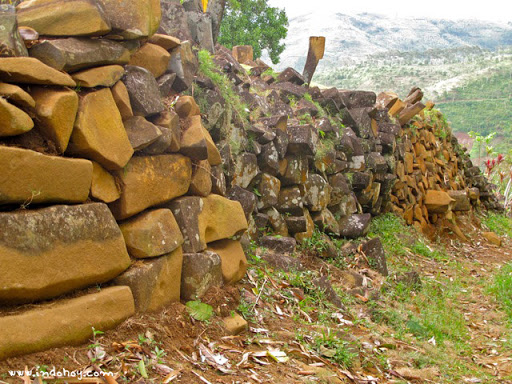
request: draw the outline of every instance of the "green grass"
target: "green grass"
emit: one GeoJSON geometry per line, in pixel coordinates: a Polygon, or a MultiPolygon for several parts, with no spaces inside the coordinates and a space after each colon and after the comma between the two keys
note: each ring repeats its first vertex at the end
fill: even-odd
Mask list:
{"type": "Polygon", "coordinates": [[[427,240],[413,227],[407,226],[404,220],[391,212],[372,219],[369,235],[370,238],[380,237],[388,256],[397,257],[404,256],[412,252],[419,255],[439,261],[443,261],[447,259],[446,253],[438,247],[434,247],[427,244],[427,240]]]}
{"type": "Polygon", "coordinates": [[[489,289],[489,293],[493,294],[495,296],[498,303],[508,316],[510,321],[512,322],[512,264],[505,264],[499,272],[495,277],[493,283],[489,289]]]}
{"type": "Polygon", "coordinates": [[[492,212],[488,212],[486,216],[482,218],[482,222],[490,231],[495,233],[500,236],[507,236],[512,238],[512,219],[503,214],[496,213],[492,212]]]}

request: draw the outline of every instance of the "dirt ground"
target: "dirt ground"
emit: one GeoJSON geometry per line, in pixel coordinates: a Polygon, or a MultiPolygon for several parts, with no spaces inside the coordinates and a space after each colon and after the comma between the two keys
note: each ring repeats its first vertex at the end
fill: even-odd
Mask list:
{"type": "MultiPolygon", "coordinates": [[[[502,247],[491,245],[482,237],[478,222],[465,219],[458,224],[469,239],[463,242],[450,232],[442,233],[441,246],[446,255],[441,261],[411,253],[400,258],[387,254],[390,271],[414,270],[418,272],[424,284],[452,292],[451,283],[458,287],[455,295],[447,295],[443,304],[447,311],[455,311],[463,316],[462,329],[465,335],[459,343],[447,338],[442,346],[433,338],[420,338],[408,332],[398,332],[392,321],[375,320],[375,308],[398,313],[420,314],[425,309],[415,308],[417,301],[397,301],[381,295],[384,278],[362,266],[350,265],[371,283],[342,297],[342,305],[325,307],[313,300],[308,307],[308,280],[297,284],[295,275],[279,273],[260,264],[251,265],[248,275],[238,286],[211,289],[201,301],[212,306],[215,314],[209,321],[195,321],[182,303],[176,303],[158,313],[139,315],[128,320],[115,330],[98,335],[87,345],[54,349],[0,362],[0,383],[54,383],[58,382],[123,383],[401,383],[512,383],[512,333],[505,313],[487,289],[499,269],[512,259],[512,242],[506,238],[502,247]],[[93,372],[106,371],[115,373],[115,378],[60,381],[9,377],[9,370],[22,370],[26,367],[49,371],[53,368],[93,372]],[[241,312],[248,320],[250,329],[236,336],[227,335],[221,319],[241,312]],[[332,351],[352,354],[351,364],[345,364],[344,356],[335,355],[332,351]],[[318,344],[318,335],[323,335],[324,341],[318,344]],[[345,349],[339,347],[339,340],[343,341],[345,349]]],[[[333,263],[304,253],[297,255],[306,269],[318,275],[327,275],[336,292],[348,291],[345,271],[333,263]]],[[[307,280],[309,275],[301,274],[307,280]]]]}

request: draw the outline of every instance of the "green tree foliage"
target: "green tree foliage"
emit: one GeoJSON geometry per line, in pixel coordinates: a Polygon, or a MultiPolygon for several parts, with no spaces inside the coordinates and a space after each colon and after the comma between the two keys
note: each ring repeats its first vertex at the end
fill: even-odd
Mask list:
{"type": "Polygon", "coordinates": [[[285,44],[281,42],[286,36],[288,31],[288,19],[285,11],[268,5],[266,0],[230,0],[226,5],[226,10],[221,25],[219,39],[219,43],[231,49],[234,45],[252,45],[255,59],[261,57],[263,50],[267,49],[271,59],[274,64],[279,63],[279,57],[285,48],[285,44]]]}

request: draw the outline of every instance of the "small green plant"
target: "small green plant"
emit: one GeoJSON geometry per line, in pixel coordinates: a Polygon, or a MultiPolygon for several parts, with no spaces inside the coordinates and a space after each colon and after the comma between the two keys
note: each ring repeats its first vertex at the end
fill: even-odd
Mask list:
{"type": "Polygon", "coordinates": [[[320,231],[316,226],[311,237],[307,238],[300,244],[299,249],[312,253],[315,255],[321,255],[327,250],[329,246],[327,243],[327,239],[323,232],[320,231]]]}
{"type": "Polygon", "coordinates": [[[162,364],[163,362],[163,358],[168,354],[162,349],[161,349],[157,346],[154,347],[153,353],[159,364],[162,364]]]}
{"type": "Polygon", "coordinates": [[[273,68],[268,68],[268,69],[264,71],[261,75],[261,77],[270,76],[276,80],[279,74],[272,69],[273,68]]]}
{"type": "Polygon", "coordinates": [[[336,335],[329,329],[327,331],[314,338],[312,344],[313,349],[322,356],[326,357],[331,360],[339,364],[345,368],[350,368],[357,354],[351,351],[349,347],[350,343],[342,339],[336,335]]]}
{"type": "MultiPolygon", "coordinates": [[[[246,104],[241,101],[240,98],[233,88],[233,84],[230,80],[214,63],[210,53],[206,50],[202,50],[198,52],[199,68],[199,72],[203,75],[211,79],[211,80],[218,89],[225,102],[226,115],[230,121],[234,112],[238,116],[240,121],[245,124],[249,117],[249,112],[246,104]]],[[[228,121],[224,126],[231,127],[232,124],[228,121]]],[[[227,138],[231,132],[225,132],[227,138]]]]}
{"type": "Polygon", "coordinates": [[[209,305],[205,303],[198,301],[190,301],[186,303],[186,307],[191,317],[199,321],[208,321],[213,315],[213,308],[209,305]]]}

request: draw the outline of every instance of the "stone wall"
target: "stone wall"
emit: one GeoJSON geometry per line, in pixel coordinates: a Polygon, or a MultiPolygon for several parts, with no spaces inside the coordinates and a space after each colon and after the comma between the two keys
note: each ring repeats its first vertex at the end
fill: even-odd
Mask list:
{"type": "Polygon", "coordinates": [[[213,43],[224,2],[213,2],[211,13],[201,14],[196,1],[180,1],[104,0],[34,0],[0,8],[0,16],[8,28],[0,36],[0,165],[0,359],[62,345],[85,342],[91,335],[91,328],[109,330],[136,312],[156,311],[173,301],[198,299],[213,285],[234,284],[244,276],[247,264],[242,245],[250,240],[288,251],[312,235],[316,226],[330,236],[357,237],[366,234],[372,215],[394,210],[423,231],[440,220],[453,220],[454,212],[469,210],[481,203],[494,204],[489,186],[454,139],[432,105],[421,105],[421,90],[414,89],[405,101],[392,94],[306,87],[304,78],[291,68],[275,76],[261,60],[254,61],[249,47],[236,47],[232,52],[213,43]],[[203,48],[216,52],[212,71],[228,79],[235,98],[227,101],[225,90],[199,70],[196,44],[179,38],[193,39],[203,48]],[[194,21],[200,17],[210,29],[194,21]]]}
{"type": "Polygon", "coordinates": [[[161,23],[160,1],[112,1],[108,0],[36,1],[1,8],[1,16],[9,25],[9,33],[2,36],[2,56],[0,60],[0,229],[0,359],[61,345],[88,341],[92,327],[105,330],[115,326],[136,312],[155,311],[174,301],[195,299],[211,286],[234,283],[245,275],[246,259],[238,238],[249,227],[240,203],[212,193],[211,168],[220,167],[222,159],[210,135],[201,122],[200,111],[192,98],[177,96],[192,84],[198,65],[196,55],[190,42],[156,32],[161,23]],[[28,303],[38,304],[30,309],[22,305],[28,303]]]}
{"type": "Polygon", "coordinates": [[[249,230],[246,236],[271,248],[292,250],[295,243],[311,237],[316,226],[330,236],[353,238],[367,234],[372,216],[387,212],[396,212],[421,231],[427,232],[445,226],[461,235],[456,223],[456,215],[484,205],[492,209],[498,208],[491,186],[458,143],[445,119],[432,102],[422,103],[423,92],[415,87],[403,101],[395,93],[385,92],[378,95],[372,92],[320,88],[306,85],[306,79],[291,67],[276,75],[260,60],[253,61],[251,47],[235,47],[232,53],[219,46],[214,60],[233,81],[242,101],[247,105],[250,115],[246,121],[224,115],[229,114],[222,91],[198,76],[195,83],[201,90],[199,103],[206,106],[205,123],[221,148],[228,186],[227,196],[241,202],[249,221],[249,230]],[[269,232],[280,236],[279,240],[267,236],[269,232]],[[234,122],[228,131],[225,127],[226,121],[234,122]]]}

